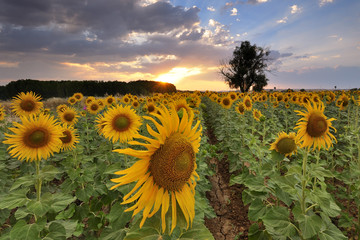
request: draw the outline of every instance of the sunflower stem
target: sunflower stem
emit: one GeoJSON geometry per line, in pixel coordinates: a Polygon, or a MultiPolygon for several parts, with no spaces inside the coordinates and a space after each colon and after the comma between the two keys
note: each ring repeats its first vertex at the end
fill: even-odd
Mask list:
{"type": "Polygon", "coordinates": [[[305,193],[307,181],[306,176],[307,178],[306,170],[308,154],[308,150],[305,150],[304,153],[302,167],[302,172],[303,176],[302,181],[302,190],[301,201],[300,201],[302,213],[305,214],[306,212],[306,195],[305,193]]]}
{"type": "MultiPolygon", "coordinates": [[[[316,151],[316,165],[318,166],[319,165],[320,155],[320,151],[318,148],[316,151]]],[[[314,177],[313,190],[317,189],[316,188],[317,178],[316,176],[314,177]]]]}
{"type": "Polygon", "coordinates": [[[266,131],[266,121],[264,121],[263,124],[263,146],[265,146],[266,142],[265,143],[266,131]]]}
{"type": "Polygon", "coordinates": [[[37,197],[37,201],[40,201],[41,197],[41,190],[42,180],[40,176],[40,160],[35,160],[36,168],[36,175],[37,179],[35,189],[36,187],[37,197]]]}

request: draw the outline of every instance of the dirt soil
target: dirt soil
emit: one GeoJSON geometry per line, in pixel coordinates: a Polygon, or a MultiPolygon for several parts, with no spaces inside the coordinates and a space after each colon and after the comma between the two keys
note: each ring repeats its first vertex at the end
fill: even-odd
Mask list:
{"type": "MultiPolygon", "coordinates": [[[[231,175],[229,171],[229,164],[227,160],[227,155],[222,159],[218,159],[214,158],[210,160],[210,163],[216,165],[216,171],[215,175],[207,177],[211,183],[212,187],[211,191],[207,192],[207,197],[217,216],[217,217],[210,219],[205,219],[205,224],[206,226],[214,236],[215,240],[225,240],[244,239],[248,239],[248,230],[251,224],[247,217],[248,213],[248,206],[244,206],[242,199],[242,191],[246,188],[242,185],[235,185],[229,186],[230,177],[231,175]]],[[[210,144],[216,144],[218,142],[210,126],[207,126],[208,131],[207,133],[210,144]]]]}

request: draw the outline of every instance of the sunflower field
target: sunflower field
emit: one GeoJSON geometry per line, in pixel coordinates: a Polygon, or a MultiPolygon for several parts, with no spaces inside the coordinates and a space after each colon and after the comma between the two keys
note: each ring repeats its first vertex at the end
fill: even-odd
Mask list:
{"type": "Polygon", "coordinates": [[[94,97],[78,93],[54,105],[32,92],[21,92],[10,101],[0,103],[0,239],[42,240],[88,239],[125,240],[178,239],[324,239],[329,240],[360,239],[360,125],[359,121],[360,91],[264,92],[241,93],[200,91],[140,96],[133,95],[94,97]]]}

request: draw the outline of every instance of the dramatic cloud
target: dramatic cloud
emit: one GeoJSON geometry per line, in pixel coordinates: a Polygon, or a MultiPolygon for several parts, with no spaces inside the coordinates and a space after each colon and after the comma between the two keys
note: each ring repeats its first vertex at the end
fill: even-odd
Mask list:
{"type": "Polygon", "coordinates": [[[193,7],[186,10],[182,7],[174,6],[166,2],[156,2],[152,4],[142,6],[133,0],[108,0],[100,1],[94,0],[80,1],[38,0],[32,1],[8,0],[2,0],[0,3],[0,22],[3,27],[0,33],[1,47],[4,49],[14,49],[25,48],[33,50],[38,49],[43,47],[51,50],[52,47],[63,46],[70,42],[76,45],[88,45],[87,40],[92,46],[105,45],[104,41],[118,40],[125,38],[132,32],[160,33],[164,33],[180,28],[190,28],[195,24],[199,22],[198,13],[200,9],[193,7]]]}

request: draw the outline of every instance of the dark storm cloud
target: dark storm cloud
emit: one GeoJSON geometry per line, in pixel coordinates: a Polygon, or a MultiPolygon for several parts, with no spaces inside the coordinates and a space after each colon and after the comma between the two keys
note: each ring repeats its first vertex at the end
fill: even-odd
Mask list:
{"type": "MultiPolygon", "coordinates": [[[[104,0],[100,1],[96,0],[45,0],[0,0],[0,35],[1,43],[0,47],[4,49],[12,49],[17,48],[25,51],[27,45],[30,51],[36,48],[48,48],[55,45],[57,50],[61,46],[65,46],[74,41],[83,41],[84,46],[93,45],[86,42],[86,33],[93,36],[93,40],[100,41],[105,41],[113,39],[120,39],[133,31],[154,33],[155,32],[163,33],[178,28],[189,28],[195,23],[199,22],[198,14],[199,9],[195,7],[186,10],[182,7],[174,6],[166,2],[159,2],[146,6],[139,6],[138,1],[130,0],[104,0]],[[36,43],[32,40],[38,38],[36,43]]],[[[68,49],[64,49],[66,53],[68,49]]]]}

